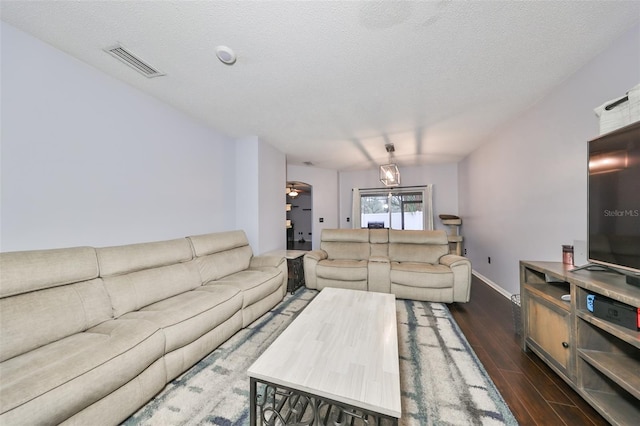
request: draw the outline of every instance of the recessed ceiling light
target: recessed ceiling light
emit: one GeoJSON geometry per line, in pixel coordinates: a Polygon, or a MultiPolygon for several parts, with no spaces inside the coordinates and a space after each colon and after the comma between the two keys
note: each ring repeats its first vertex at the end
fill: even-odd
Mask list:
{"type": "Polygon", "coordinates": [[[215,50],[217,58],[223,63],[227,65],[233,65],[236,61],[236,54],[229,47],[225,46],[216,46],[215,50]]]}

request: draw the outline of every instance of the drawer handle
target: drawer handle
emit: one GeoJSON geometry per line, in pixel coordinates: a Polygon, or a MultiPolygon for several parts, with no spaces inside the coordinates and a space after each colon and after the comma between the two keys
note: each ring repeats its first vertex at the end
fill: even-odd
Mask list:
{"type": "Polygon", "coordinates": [[[569,346],[570,345],[566,342],[562,342],[562,346],[565,348],[568,348],[569,346]]]}

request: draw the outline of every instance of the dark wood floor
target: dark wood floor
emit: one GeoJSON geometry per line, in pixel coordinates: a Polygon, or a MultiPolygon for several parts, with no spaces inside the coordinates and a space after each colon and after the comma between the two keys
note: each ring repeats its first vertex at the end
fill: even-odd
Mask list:
{"type": "Polygon", "coordinates": [[[449,309],[463,332],[516,418],[521,425],[566,425],[570,426],[585,425],[607,425],[608,423],[567,384],[532,352],[525,353],[521,350],[520,335],[516,337],[512,311],[511,301],[474,276],[472,284],[471,301],[465,304],[450,304],[449,309]]]}

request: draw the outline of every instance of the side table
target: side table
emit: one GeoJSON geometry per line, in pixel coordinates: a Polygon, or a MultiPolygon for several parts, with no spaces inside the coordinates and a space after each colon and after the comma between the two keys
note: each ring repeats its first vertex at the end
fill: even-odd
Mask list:
{"type": "Polygon", "coordinates": [[[292,294],[300,287],[304,286],[305,282],[303,262],[303,257],[306,251],[296,250],[287,250],[285,256],[287,260],[288,272],[288,276],[287,291],[292,294]]]}
{"type": "Polygon", "coordinates": [[[288,272],[287,291],[292,294],[299,288],[305,285],[303,257],[308,251],[298,250],[277,250],[270,252],[264,254],[266,255],[273,255],[286,257],[287,262],[288,272]]]}

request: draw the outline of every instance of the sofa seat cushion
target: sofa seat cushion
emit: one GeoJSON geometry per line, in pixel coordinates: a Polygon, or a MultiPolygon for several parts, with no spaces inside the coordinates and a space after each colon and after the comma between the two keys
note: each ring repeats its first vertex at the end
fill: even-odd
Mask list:
{"type": "Polygon", "coordinates": [[[448,288],[453,287],[454,279],[453,273],[451,269],[445,265],[413,262],[391,262],[390,279],[391,283],[417,287],[440,288],[448,288]]]}
{"type": "Polygon", "coordinates": [[[163,352],[168,353],[184,346],[196,340],[228,319],[241,309],[242,299],[240,292],[235,288],[228,286],[221,286],[213,292],[195,290],[183,293],[149,305],[138,311],[131,312],[122,316],[121,318],[136,319],[143,319],[151,322],[164,331],[166,338],[166,345],[163,352]]]}
{"type": "Polygon", "coordinates": [[[69,336],[8,360],[0,364],[0,410],[6,420],[16,419],[25,424],[57,424],[126,384],[163,356],[165,343],[164,333],[148,321],[119,319],[104,322],[86,331],[69,336]]]}
{"type": "Polygon", "coordinates": [[[316,269],[316,273],[319,278],[323,278],[331,280],[350,281],[358,281],[367,280],[368,274],[368,260],[327,259],[318,262],[316,269]]]}
{"type": "Polygon", "coordinates": [[[283,282],[282,271],[274,267],[263,267],[256,269],[249,269],[232,274],[218,280],[209,282],[200,288],[200,291],[206,290],[211,291],[220,286],[227,286],[232,287],[242,292],[243,301],[242,308],[246,308],[263,299],[277,290],[283,282]]]}

